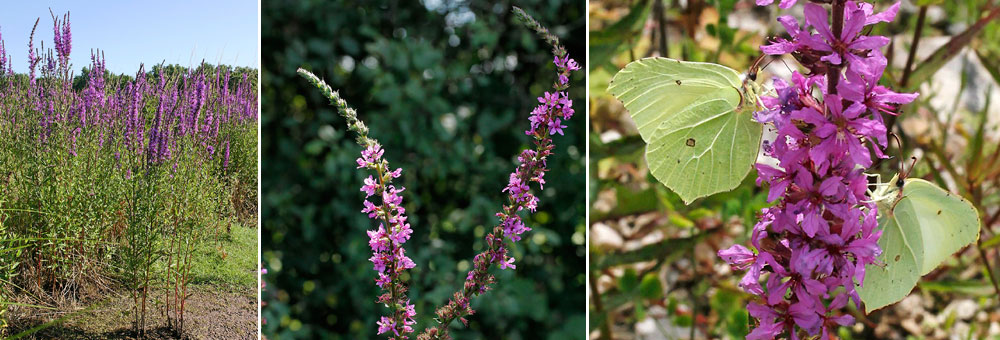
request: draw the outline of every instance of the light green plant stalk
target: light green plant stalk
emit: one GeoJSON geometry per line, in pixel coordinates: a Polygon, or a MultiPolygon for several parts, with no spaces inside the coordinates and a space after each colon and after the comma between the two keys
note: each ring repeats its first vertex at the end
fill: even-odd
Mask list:
{"type": "Polygon", "coordinates": [[[305,78],[313,85],[318,88],[323,95],[330,101],[330,104],[336,107],[339,114],[347,120],[348,129],[357,133],[356,141],[359,146],[366,147],[370,146],[378,142],[367,137],[369,131],[366,125],[357,118],[357,114],[355,110],[347,105],[346,101],[341,98],[338,92],[333,90],[329,85],[312,73],[302,68],[298,68],[296,72],[305,78]]]}

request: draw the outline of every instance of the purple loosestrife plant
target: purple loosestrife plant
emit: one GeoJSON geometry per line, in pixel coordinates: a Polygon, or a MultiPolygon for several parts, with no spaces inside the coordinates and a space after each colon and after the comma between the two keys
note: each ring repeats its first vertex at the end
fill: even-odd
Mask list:
{"type": "MultiPolygon", "coordinates": [[[[456,319],[466,322],[465,316],[474,313],[469,304],[470,298],[486,292],[496,280],[488,271],[495,264],[501,269],[516,269],[515,259],[508,254],[508,242],[518,242],[522,234],[532,229],[523,223],[521,211],[535,212],[539,199],[531,191],[530,183],[537,183],[540,190],[545,184],[546,161],[553,153],[552,135],[563,134],[564,124],[575,114],[567,91],[570,73],[580,69],[580,65],[569,57],[557,38],[522,10],[515,7],[512,11],[524,24],[535,31],[552,47],[557,74],[553,92],[546,92],[538,98],[539,105],[529,114],[529,129],[524,132],[534,138],[534,149],[524,149],[518,157],[519,164],[509,176],[506,187],[502,191],[508,201],[496,215],[500,222],[485,238],[488,248],[475,256],[473,269],[468,272],[462,289],[445,305],[436,311],[439,323],[420,334],[418,339],[448,339],[448,326],[456,319]]],[[[415,308],[406,297],[407,288],[400,280],[401,272],[416,266],[406,255],[402,245],[410,238],[412,231],[407,223],[400,193],[405,190],[391,185],[391,181],[400,176],[402,169],[390,170],[388,163],[383,157],[384,151],[376,140],[368,137],[368,129],[357,117],[356,112],[323,81],[308,71],[300,68],[297,72],[321,90],[347,121],[349,129],[357,133],[357,143],[365,148],[357,160],[357,168],[369,169],[373,174],[367,177],[360,189],[366,196],[362,212],[379,223],[377,229],[367,231],[373,255],[370,259],[378,276],[374,282],[384,291],[377,301],[390,308],[390,316],[384,316],[377,322],[378,334],[386,334],[391,338],[406,339],[413,330],[415,308]],[[367,200],[373,196],[379,197],[378,204],[367,200]]]]}
{"type": "Polygon", "coordinates": [[[0,32],[0,75],[4,75],[6,71],[5,67],[8,61],[7,60],[7,55],[5,45],[3,42],[2,36],[2,32],[0,32]]]}
{"type": "Polygon", "coordinates": [[[64,14],[61,21],[50,9],[50,14],[53,20],[53,24],[54,44],[60,70],[66,70],[66,75],[68,76],[69,57],[72,49],[72,38],[70,26],[69,13],[64,14]]]}
{"type": "MultiPolygon", "coordinates": [[[[881,250],[877,243],[881,233],[877,226],[877,209],[866,193],[868,182],[863,171],[872,165],[871,148],[877,157],[886,158],[882,151],[887,145],[887,129],[883,122],[883,114],[895,115],[899,105],[911,102],[918,94],[899,94],[877,84],[888,62],[878,49],[888,43],[887,37],[862,35],[866,26],[894,20],[899,3],[876,15],[871,4],[851,1],[833,0],[833,16],[823,6],[813,3],[805,4],[805,28],[788,15],[777,18],[789,35],[760,48],[764,53],[775,55],[791,53],[810,73],[793,72],[790,82],[774,79],[775,96],[761,96],[765,110],[755,114],[756,121],[772,125],[778,136],[773,142],[763,141],[765,155],[776,159],[776,164],[757,163],[758,185],[768,183],[768,200],[777,203],[762,210],[759,222],[754,226],[750,242],[754,250],[738,244],[718,252],[734,269],[747,270],[738,286],[756,297],[747,308],[757,325],[746,339],[827,337],[832,328],[854,324],[854,318],[841,310],[851,301],[860,309],[861,301],[855,289],[864,279],[866,265],[874,263],[881,250]]],[[[778,7],[788,8],[795,4],[795,0],[785,0],[778,7]]],[[[758,5],[771,4],[770,0],[757,0],[758,5]]]]}
{"type": "Polygon", "coordinates": [[[403,245],[410,237],[412,231],[406,217],[400,194],[406,189],[392,185],[392,180],[401,176],[402,169],[390,170],[388,161],[383,158],[384,151],[378,141],[368,136],[368,129],[364,123],[358,119],[356,111],[323,81],[308,71],[300,68],[297,72],[319,88],[347,121],[349,129],[357,134],[357,143],[364,148],[356,161],[358,169],[366,169],[374,173],[365,179],[360,189],[366,195],[361,212],[380,224],[376,229],[367,231],[373,255],[370,259],[377,274],[375,283],[383,290],[377,301],[390,308],[389,316],[382,316],[377,323],[379,334],[386,334],[391,338],[406,339],[413,330],[415,312],[414,307],[406,297],[407,286],[403,283],[400,277],[404,271],[415,267],[415,263],[406,255],[403,245]],[[367,200],[373,196],[378,197],[377,204],[367,200]]]}
{"type": "Polygon", "coordinates": [[[520,241],[522,233],[532,230],[524,224],[519,213],[525,210],[534,213],[539,199],[530,192],[530,183],[537,183],[541,190],[544,186],[544,175],[547,171],[546,160],[554,148],[551,137],[556,134],[562,135],[566,126],[561,124],[573,117],[572,101],[568,97],[569,77],[572,72],[580,69],[578,63],[569,57],[557,37],[519,8],[514,7],[513,12],[520,21],[533,30],[553,48],[554,62],[557,69],[557,79],[553,86],[553,92],[545,92],[538,100],[539,104],[529,115],[530,128],[525,132],[534,139],[534,149],[523,149],[518,158],[519,165],[509,177],[507,186],[502,190],[507,196],[508,201],[496,215],[499,219],[499,225],[485,237],[488,248],[473,258],[473,268],[468,272],[462,289],[454,294],[447,304],[435,311],[440,324],[426,329],[418,339],[449,339],[448,327],[455,318],[467,324],[465,317],[474,313],[469,303],[472,296],[485,293],[495,281],[495,277],[489,273],[489,268],[495,264],[501,269],[516,269],[515,259],[508,254],[508,245],[505,239],[514,242],[520,241]]]}

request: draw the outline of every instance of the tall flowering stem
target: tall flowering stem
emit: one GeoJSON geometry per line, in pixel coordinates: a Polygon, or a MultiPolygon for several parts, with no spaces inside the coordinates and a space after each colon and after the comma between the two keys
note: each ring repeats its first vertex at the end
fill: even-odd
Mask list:
{"type": "MultiPolygon", "coordinates": [[[[758,185],[768,183],[768,200],[776,204],[762,210],[759,222],[754,226],[750,242],[753,249],[738,244],[718,252],[735,269],[747,271],[738,286],[755,297],[748,307],[749,314],[756,319],[756,326],[746,339],[798,338],[820,336],[825,340],[832,328],[854,324],[854,318],[841,310],[851,301],[860,309],[861,301],[854,287],[864,281],[865,266],[874,263],[881,250],[877,242],[882,233],[877,227],[877,208],[867,195],[868,182],[864,170],[872,165],[871,151],[879,158],[886,158],[882,150],[887,146],[887,128],[883,123],[883,115],[897,115],[898,107],[914,100],[918,94],[897,93],[878,84],[888,62],[879,49],[888,43],[888,37],[864,35],[866,26],[894,20],[899,3],[876,15],[871,3],[839,0],[832,0],[832,14],[820,4],[810,3],[804,5],[805,26],[787,14],[778,18],[790,37],[776,39],[760,49],[767,54],[776,55],[791,53],[808,72],[793,72],[790,82],[782,79],[774,79],[775,95],[760,98],[765,110],[755,113],[756,121],[772,125],[777,134],[775,141],[764,141],[762,147],[772,161],[757,163],[758,185]]],[[[786,9],[795,5],[796,0],[781,0],[779,7],[786,9]]],[[[757,0],[757,5],[768,5],[774,0],[757,0]]]]}
{"type": "Polygon", "coordinates": [[[516,242],[520,240],[523,233],[531,230],[524,222],[518,213],[525,210],[535,212],[539,199],[530,192],[530,183],[537,183],[540,190],[544,187],[547,157],[553,154],[554,145],[550,136],[562,133],[566,126],[561,124],[573,117],[572,101],[568,98],[569,77],[572,71],[580,70],[580,66],[569,57],[557,38],[520,8],[514,7],[513,12],[520,21],[533,30],[553,48],[554,62],[558,72],[552,93],[547,92],[538,99],[539,104],[529,115],[530,127],[525,133],[534,138],[534,149],[524,149],[518,157],[519,164],[509,176],[507,186],[501,191],[507,195],[508,201],[496,215],[500,222],[485,238],[487,249],[475,256],[473,262],[473,269],[468,272],[463,289],[455,293],[448,303],[437,310],[438,325],[426,329],[417,339],[449,339],[448,327],[456,318],[467,324],[465,316],[473,314],[474,310],[470,306],[470,298],[488,291],[496,278],[488,271],[495,263],[501,269],[516,268],[513,257],[509,255],[507,241],[516,242]]]}
{"type": "Polygon", "coordinates": [[[405,255],[403,245],[410,237],[412,231],[406,217],[400,194],[406,188],[391,185],[393,179],[400,177],[402,169],[390,170],[388,162],[382,157],[384,152],[377,140],[368,137],[368,129],[363,122],[358,119],[356,111],[348,106],[344,100],[323,81],[310,72],[300,68],[298,73],[316,86],[346,120],[349,129],[357,134],[356,142],[364,148],[357,160],[358,169],[367,169],[373,173],[365,179],[360,190],[367,195],[362,212],[380,224],[378,228],[367,232],[370,239],[369,244],[373,252],[371,259],[378,276],[375,282],[382,290],[383,294],[378,298],[378,302],[386,305],[390,310],[389,316],[382,316],[378,323],[378,334],[386,334],[393,339],[408,339],[407,334],[412,333],[415,313],[414,307],[406,297],[407,286],[400,280],[400,275],[407,269],[415,267],[415,263],[405,255]],[[378,205],[366,199],[373,196],[380,197],[378,205]]]}

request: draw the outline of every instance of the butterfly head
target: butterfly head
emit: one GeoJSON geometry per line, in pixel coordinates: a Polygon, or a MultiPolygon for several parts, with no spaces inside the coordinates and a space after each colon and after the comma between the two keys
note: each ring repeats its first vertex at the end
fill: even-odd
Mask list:
{"type": "Polygon", "coordinates": [[[895,175],[889,182],[881,182],[881,178],[879,174],[869,175],[870,176],[876,178],[876,183],[869,185],[875,187],[866,191],[869,199],[863,202],[870,203],[875,203],[881,212],[888,212],[902,196],[902,191],[904,183],[904,178],[899,176],[899,174],[895,175]]]}

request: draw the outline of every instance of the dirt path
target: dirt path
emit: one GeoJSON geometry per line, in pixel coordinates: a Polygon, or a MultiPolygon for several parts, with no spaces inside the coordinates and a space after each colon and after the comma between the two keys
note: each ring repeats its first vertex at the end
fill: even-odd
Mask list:
{"type": "MultiPolygon", "coordinates": [[[[191,286],[191,296],[186,304],[184,337],[167,327],[162,304],[158,299],[162,299],[162,292],[158,292],[147,301],[147,339],[257,339],[257,312],[255,292],[249,289],[242,291],[235,291],[207,285],[191,286]]],[[[56,319],[78,312],[80,314],[68,316],[64,321],[26,337],[26,339],[134,339],[138,338],[131,326],[132,322],[131,310],[133,302],[127,292],[117,292],[106,296],[105,300],[92,302],[97,305],[92,310],[80,312],[83,308],[65,308],[56,312],[48,311],[23,311],[12,315],[12,335],[56,319]]]]}

